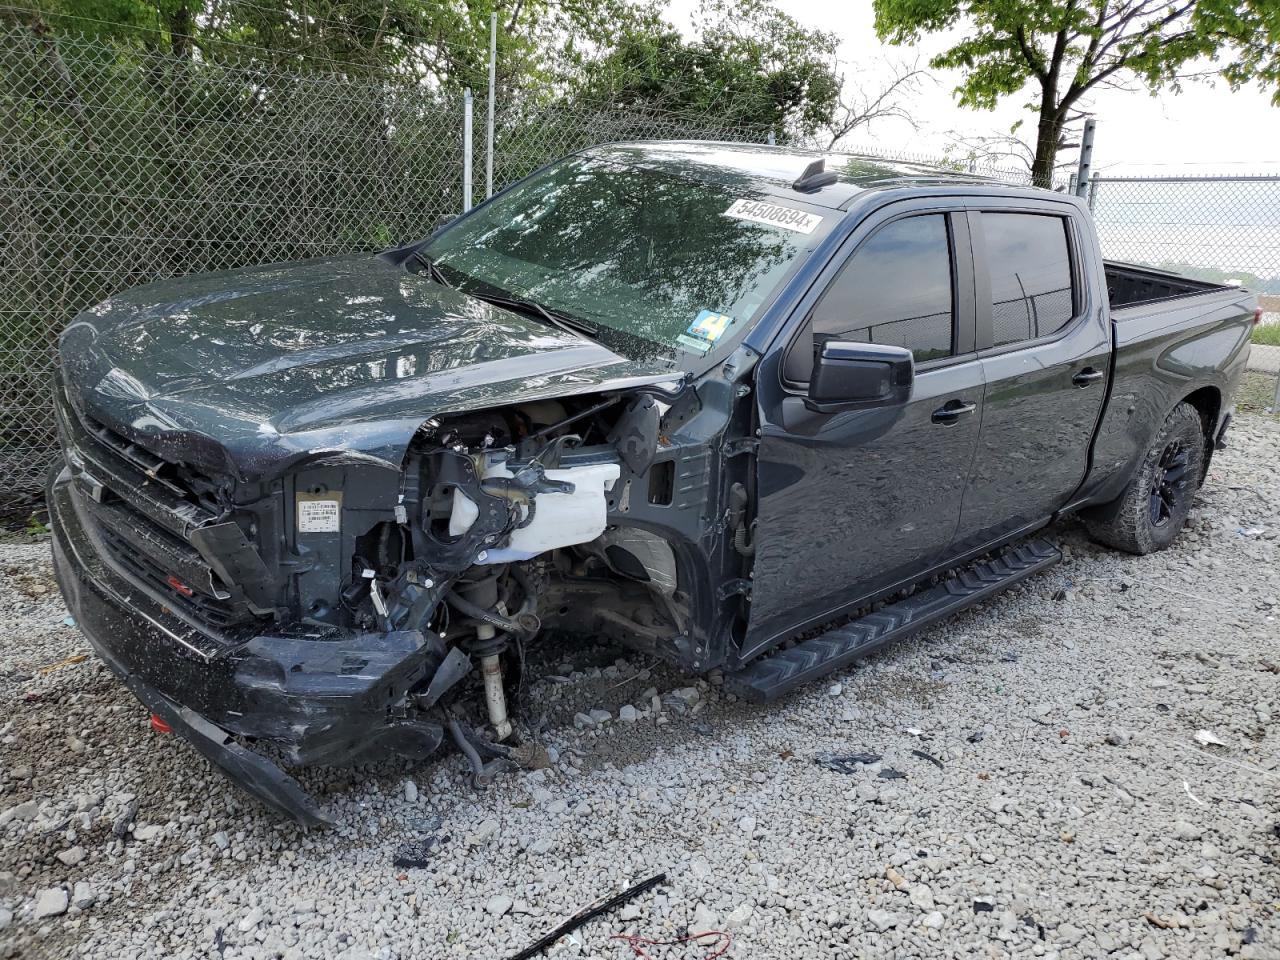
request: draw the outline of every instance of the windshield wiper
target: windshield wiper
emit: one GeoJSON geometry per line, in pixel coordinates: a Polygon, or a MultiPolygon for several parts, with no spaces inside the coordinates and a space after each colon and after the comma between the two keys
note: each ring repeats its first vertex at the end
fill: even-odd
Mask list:
{"type": "Polygon", "coordinates": [[[431,279],[449,288],[455,288],[453,284],[447,279],[440,268],[435,261],[420,251],[414,251],[412,257],[425,267],[428,275],[431,279]]]}
{"type": "Polygon", "coordinates": [[[598,327],[591,323],[567,316],[557,311],[553,311],[534,301],[522,298],[488,294],[472,291],[463,291],[469,295],[490,304],[540,317],[552,325],[566,332],[582,334],[594,338],[598,333],[598,327]]]}
{"type": "MultiPolygon", "coordinates": [[[[595,338],[598,333],[598,327],[588,322],[567,316],[557,311],[553,311],[532,300],[510,296],[494,295],[468,290],[462,290],[468,295],[491,304],[538,317],[566,332],[586,335],[595,338]]],[[[414,251],[410,256],[424,267],[430,279],[452,289],[460,289],[446,277],[438,263],[421,251],[414,251]]]]}

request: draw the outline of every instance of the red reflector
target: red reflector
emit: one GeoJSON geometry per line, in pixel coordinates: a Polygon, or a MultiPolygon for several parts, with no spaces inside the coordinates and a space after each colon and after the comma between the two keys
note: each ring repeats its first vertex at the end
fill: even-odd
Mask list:
{"type": "Polygon", "coordinates": [[[1253,324],[1258,326],[1261,322],[1263,311],[1261,305],[1255,309],[1255,312],[1253,318],[1253,324]]]}
{"type": "Polygon", "coordinates": [[[158,715],[152,714],[150,717],[150,725],[153,730],[159,733],[172,733],[172,729],[170,725],[158,715]]]}
{"type": "Polygon", "coordinates": [[[192,596],[194,592],[192,588],[181,581],[175,575],[169,575],[166,580],[169,586],[182,595],[188,597],[192,596]]]}

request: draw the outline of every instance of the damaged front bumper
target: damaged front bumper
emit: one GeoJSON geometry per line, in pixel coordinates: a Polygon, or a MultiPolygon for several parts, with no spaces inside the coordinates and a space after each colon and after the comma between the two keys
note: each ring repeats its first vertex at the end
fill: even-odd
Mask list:
{"type": "Polygon", "coordinates": [[[274,763],[236,739],[269,741],[291,764],[339,764],[393,754],[422,758],[435,750],[444,736],[442,726],[402,709],[408,690],[426,684],[444,659],[444,644],[437,635],[419,630],[366,634],[337,628],[269,628],[231,643],[211,644],[142,583],[110,559],[87,512],[86,494],[78,488],[68,469],[52,475],[48,491],[56,575],[67,604],[94,650],[145,706],[181,734],[237,784],[267,804],[309,826],[329,822],[297,782],[274,763]]]}

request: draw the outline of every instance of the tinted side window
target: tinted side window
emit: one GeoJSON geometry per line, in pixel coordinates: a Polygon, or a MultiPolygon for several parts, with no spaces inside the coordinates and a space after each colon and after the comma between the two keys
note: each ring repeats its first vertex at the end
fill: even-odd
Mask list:
{"type": "MultiPolygon", "coordinates": [[[[828,288],[810,318],[814,352],[827,340],[847,340],[901,346],[911,349],[918,363],[952,354],[953,334],[952,267],[946,215],[928,214],[895,221],[875,232],[856,251],[828,288]]],[[[792,379],[806,380],[813,360],[809,354],[802,374],[792,379]]]]}
{"type": "Polygon", "coordinates": [[[991,281],[993,345],[997,346],[1032,339],[1054,333],[1072,320],[1074,302],[1066,220],[1056,216],[1013,213],[984,213],[982,217],[982,231],[991,281]]]}

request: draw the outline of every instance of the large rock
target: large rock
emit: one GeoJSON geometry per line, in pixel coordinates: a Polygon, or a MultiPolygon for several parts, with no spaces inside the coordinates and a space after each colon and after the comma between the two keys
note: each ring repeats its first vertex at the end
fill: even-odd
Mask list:
{"type": "Polygon", "coordinates": [[[68,867],[73,867],[77,866],[85,860],[87,853],[83,847],[77,845],[67,850],[61,851],[55,855],[58,860],[68,867]]]}
{"type": "Polygon", "coordinates": [[[695,908],[690,931],[694,933],[711,931],[717,929],[719,924],[717,915],[703,904],[699,903],[695,908]]]}
{"type": "Polygon", "coordinates": [[[65,888],[58,887],[41,890],[37,895],[33,915],[34,921],[64,914],[68,909],[70,901],[69,894],[65,888]]]}
{"type": "Polygon", "coordinates": [[[80,881],[75,883],[71,897],[71,902],[73,906],[80,910],[86,910],[95,904],[97,899],[96,893],[90,884],[86,882],[80,881]]]}
{"type": "Polygon", "coordinates": [[[28,800],[0,812],[0,827],[12,821],[33,821],[38,814],[38,805],[35,800],[28,800]]]}
{"type": "Polygon", "coordinates": [[[878,931],[883,932],[896,926],[899,922],[898,918],[894,913],[883,910],[871,910],[868,914],[868,920],[878,931]]]}

